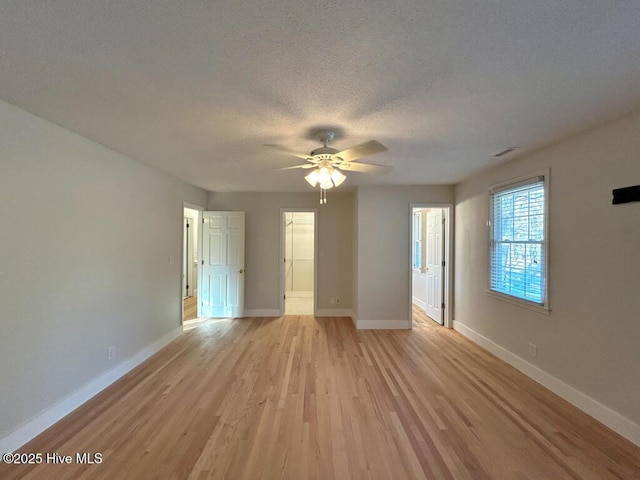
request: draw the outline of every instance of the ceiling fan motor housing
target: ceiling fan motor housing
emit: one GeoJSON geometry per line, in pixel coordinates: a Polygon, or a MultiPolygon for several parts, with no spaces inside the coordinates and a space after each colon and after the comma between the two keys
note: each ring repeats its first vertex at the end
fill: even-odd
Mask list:
{"type": "Polygon", "coordinates": [[[323,146],[313,150],[310,154],[314,157],[319,156],[323,156],[327,157],[322,159],[330,159],[331,156],[339,152],[338,150],[330,147],[323,146]]]}

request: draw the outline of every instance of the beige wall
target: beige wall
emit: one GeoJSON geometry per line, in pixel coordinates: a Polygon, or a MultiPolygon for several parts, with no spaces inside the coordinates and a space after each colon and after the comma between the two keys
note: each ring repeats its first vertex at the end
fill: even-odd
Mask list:
{"type": "Polygon", "coordinates": [[[285,208],[305,208],[318,209],[318,250],[325,254],[317,259],[318,297],[316,303],[318,309],[337,308],[329,303],[330,297],[341,296],[340,309],[352,309],[352,259],[353,193],[329,191],[328,196],[328,204],[319,205],[317,192],[303,193],[234,193],[220,192],[210,193],[208,205],[209,210],[233,210],[244,211],[246,216],[246,229],[245,260],[246,267],[245,288],[245,310],[276,310],[280,308],[279,278],[280,256],[280,209],[285,208]]]}
{"type": "Polygon", "coordinates": [[[0,439],[78,390],[180,326],[181,312],[181,267],[183,202],[205,205],[207,197],[205,192],[5,103],[0,101],[0,325],[0,386],[0,439]],[[107,361],[108,346],[116,346],[116,360],[107,361]]]}
{"type": "Polygon", "coordinates": [[[359,229],[358,214],[358,210],[359,204],[357,192],[353,195],[352,212],[352,257],[353,261],[352,270],[352,278],[351,291],[352,305],[351,309],[354,317],[357,318],[359,309],[358,302],[358,270],[357,265],[359,253],[358,242],[358,233],[359,229]]]}
{"type": "Polygon", "coordinates": [[[246,248],[245,309],[249,311],[279,309],[279,283],[264,279],[279,279],[280,208],[315,208],[318,212],[318,251],[324,251],[324,256],[318,258],[318,309],[339,308],[329,303],[329,297],[341,296],[340,310],[352,310],[360,321],[397,321],[400,328],[407,328],[410,310],[409,250],[410,218],[410,203],[453,204],[454,195],[453,186],[410,186],[406,187],[373,187],[359,188],[355,193],[331,192],[327,205],[319,205],[316,192],[307,194],[285,193],[242,193],[222,192],[210,193],[208,207],[212,210],[243,210],[246,215],[246,248]]]}
{"type": "Polygon", "coordinates": [[[611,189],[640,183],[640,113],[585,133],[459,184],[456,188],[455,294],[456,298],[455,319],[463,325],[636,423],[640,423],[640,250],[640,203],[611,206],[611,189]],[[524,309],[486,295],[485,290],[488,284],[488,235],[486,227],[489,185],[533,172],[550,167],[550,271],[549,284],[551,312],[549,316],[524,309]],[[527,355],[530,341],[538,346],[537,359],[527,355]]]}
{"type": "Polygon", "coordinates": [[[357,317],[359,327],[365,325],[382,327],[387,324],[379,322],[395,322],[401,328],[408,328],[407,323],[410,317],[410,280],[409,275],[411,267],[410,240],[410,203],[453,204],[454,190],[452,186],[399,186],[397,187],[360,187],[357,192],[357,262],[355,267],[357,271],[357,317]],[[373,321],[378,323],[365,323],[373,321]]]}

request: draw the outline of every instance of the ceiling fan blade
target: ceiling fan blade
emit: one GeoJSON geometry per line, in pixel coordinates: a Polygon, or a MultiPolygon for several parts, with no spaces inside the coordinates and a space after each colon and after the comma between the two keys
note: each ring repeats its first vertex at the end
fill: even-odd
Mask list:
{"type": "Polygon", "coordinates": [[[343,162],[343,163],[335,165],[338,169],[345,171],[349,171],[365,173],[370,173],[383,174],[388,173],[394,168],[391,166],[381,165],[364,163],[354,162],[343,162]]]}
{"type": "Polygon", "coordinates": [[[316,165],[311,163],[307,164],[305,164],[297,165],[289,167],[285,167],[277,169],[278,171],[283,170],[302,169],[307,169],[316,167],[316,165]]]}
{"type": "Polygon", "coordinates": [[[367,156],[386,151],[389,150],[385,146],[376,141],[372,140],[362,144],[352,147],[337,153],[333,156],[340,158],[346,162],[349,162],[367,156]]]}
{"type": "Polygon", "coordinates": [[[265,144],[262,146],[273,148],[287,153],[292,155],[306,160],[311,158],[311,156],[307,154],[297,152],[281,145],[273,144],[265,144]]]}

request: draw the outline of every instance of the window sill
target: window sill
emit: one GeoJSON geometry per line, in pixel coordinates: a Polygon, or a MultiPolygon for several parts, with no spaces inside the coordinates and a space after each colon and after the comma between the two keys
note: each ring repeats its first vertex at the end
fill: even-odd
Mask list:
{"type": "Polygon", "coordinates": [[[529,302],[491,290],[485,290],[485,293],[489,296],[498,300],[533,311],[541,314],[549,316],[551,312],[551,310],[548,306],[544,305],[539,305],[529,302]]]}

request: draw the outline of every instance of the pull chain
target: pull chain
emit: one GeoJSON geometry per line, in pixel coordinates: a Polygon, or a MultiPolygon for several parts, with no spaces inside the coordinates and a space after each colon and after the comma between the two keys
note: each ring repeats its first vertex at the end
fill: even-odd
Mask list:
{"type": "Polygon", "coordinates": [[[327,203],[326,194],[326,189],[320,188],[320,204],[325,204],[327,203]]]}

